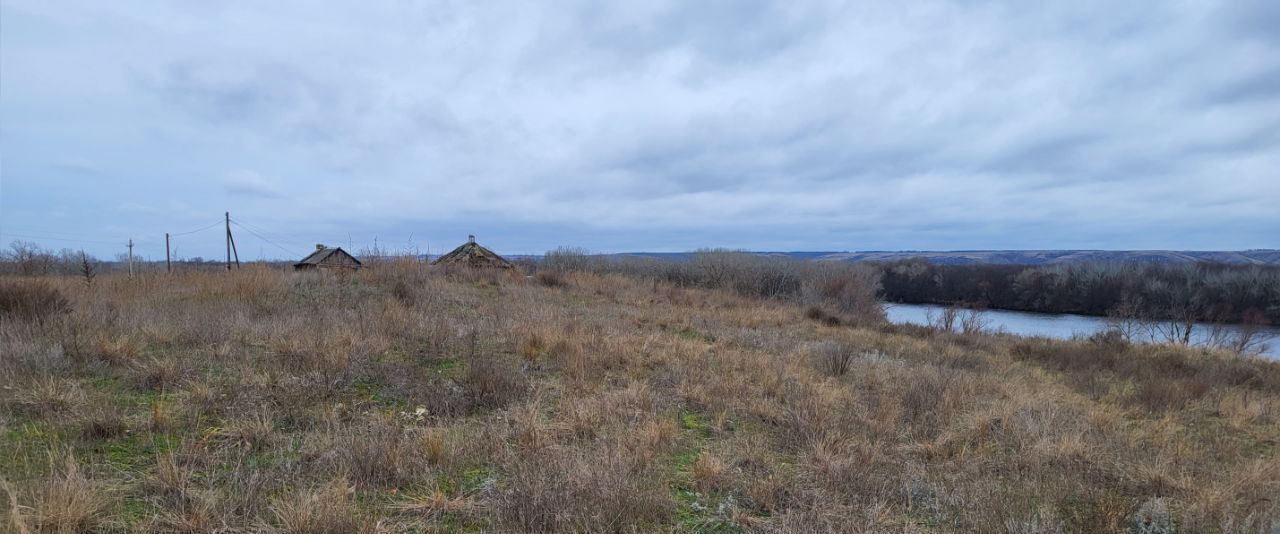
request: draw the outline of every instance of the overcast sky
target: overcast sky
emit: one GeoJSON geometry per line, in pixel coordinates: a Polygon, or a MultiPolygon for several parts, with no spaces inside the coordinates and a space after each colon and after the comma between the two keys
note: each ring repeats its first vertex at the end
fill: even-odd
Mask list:
{"type": "MultiPolygon", "coordinates": [[[[140,254],[163,258],[163,232],[187,232],[217,223],[230,210],[242,258],[301,256],[317,242],[360,248],[372,243],[439,253],[473,234],[502,253],[537,253],[564,244],[602,252],[730,247],[761,250],[1148,249],[1280,248],[1280,1],[1028,2],[861,2],[741,1],[548,2],[270,1],[223,2],[2,0],[0,14],[0,235],[5,244],[18,238],[110,257],[132,236],[140,254]]],[[[178,256],[219,257],[224,251],[218,227],[173,238],[178,256]]]]}

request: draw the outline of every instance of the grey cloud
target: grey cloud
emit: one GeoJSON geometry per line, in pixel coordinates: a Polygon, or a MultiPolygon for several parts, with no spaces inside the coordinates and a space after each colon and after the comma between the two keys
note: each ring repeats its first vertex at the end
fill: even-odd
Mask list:
{"type": "Polygon", "coordinates": [[[232,2],[197,6],[82,3],[77,10],[13,0],[0,8],[42,22],[40,34],[3,31],[6,197],[51,204],[37,177],[64,153],[92,154],[96,165],[130,178],[118,188],[99,192],[117,204],[161,205],[170,196],[191,198],[192,211],[233,211],[267,229],[306,223],[320,235],[348,228],[373,235],[383,228],[439,240],[480,225],[508,250],[532,251],[581,238],[594,248],[675,248],[707,245],[814,248],[996,248],[1034,244],[1022,232],[1034,229],[1041,246],[1124,247],[1158,238],[1169,248],[1268,246],[1274,232],[1235,230],[1276,227],[1280,216],[1257,207],[1268,200],[1279,202],[1280,118],[1272,20],[1280,16],[1270,2],[1029,4],[1015,1],[831,2],[563,3],[553,9],[525,2],[332,5],[232,2]],[[1195,219],[1224,231],[1197,233],[1186,243],[1165,228],[1195,219]],[[95,90],[42,80],[75,79],[90,70],[101,80],[95,90]],[[95,104],[65,115],[52,111],[84,99],[95,104]],[[315,222],[313,213],[335,213],[333,220],[315,222]]]}
{"type": "Polygon", "coordinates": [[[232,195],[268,199],[280,199],[285,198],[284,192],[277,184],[256,172],[252,171],[236,171],[229,174],[223,181],[226,192],[232,195]]]}
{"type": "Polygon", "coordinates": [[[1242,79],[1232,81],[1209,95],[1209,102],[1223,104],[1229,104],[1251,103],[1255,101],[1275,101],[1280,100],[1280,59],[1275,59],[1272,67],[1265,71],[1251,74],[1242,79]]]}

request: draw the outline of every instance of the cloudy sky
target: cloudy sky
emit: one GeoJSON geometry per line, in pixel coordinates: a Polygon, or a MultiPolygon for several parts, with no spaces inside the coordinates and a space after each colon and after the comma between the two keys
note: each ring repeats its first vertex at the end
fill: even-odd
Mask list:
{"type": "Polygon", "coordinates": [[[371,243],[438,253],[472,234],[501,252],[539,252],[564,244],[600,251],[674,251],[713,246],[767,250],[908,250],[1092,248],[1244,249],[1280,246],[1280,1],[1061,1],[1048,8],[1022,1],[820,2],[788,1],[494,2],[223,2],[2,0],[0,20],[0,240],[23,239],[112,257],[131,236],[144,256],[163,257],[163,234],[196,231],[173,238],[179,256],[219,257],[224,242],[216,223],[230,210],[242,257],[300,256],[318,242],[361,248],[371,243]]]}

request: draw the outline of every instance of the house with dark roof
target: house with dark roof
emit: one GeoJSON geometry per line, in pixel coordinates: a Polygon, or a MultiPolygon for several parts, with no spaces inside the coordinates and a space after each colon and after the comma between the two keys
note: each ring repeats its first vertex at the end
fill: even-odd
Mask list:
{"type": "Polygon", "coordinates": [[[494,268],[509,269],[514,268],[513,264],[499,255],[477,243],[474,235],[468,235],[468,242],[456,248],[452,251],[438,258],[432,262],[433,265],[456,266],[475,268],[494,268]]]}
{"type": "Polygon", "coordinates": [[[322,244],[317,244],[315,251],[294,265],[295,270],[340,269],[348,269],[355,270],[361,268],[361,262],[339,247],[329,248],[322,244]]]}

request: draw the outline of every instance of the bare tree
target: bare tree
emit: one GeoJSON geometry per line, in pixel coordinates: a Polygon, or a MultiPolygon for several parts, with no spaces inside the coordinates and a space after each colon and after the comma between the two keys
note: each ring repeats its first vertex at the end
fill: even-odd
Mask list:
{"type": "Polygon", "coordinates": [[[986,331],[990,322],[983,310],[976,307],[973,307],[966,310],[960,317],[960,325],[962,333],[967,335],[974,334],[979,334],[986,331]]]}
{"type": "Polygon", "coordinates": [[[930,327],[937,331],[954,332],[957,321],[960,311],[959,306],[954,304],[950,306],[942,308],[936,313],[934,309],[929,309],[926,313],[926,321],[930,327]]]}

